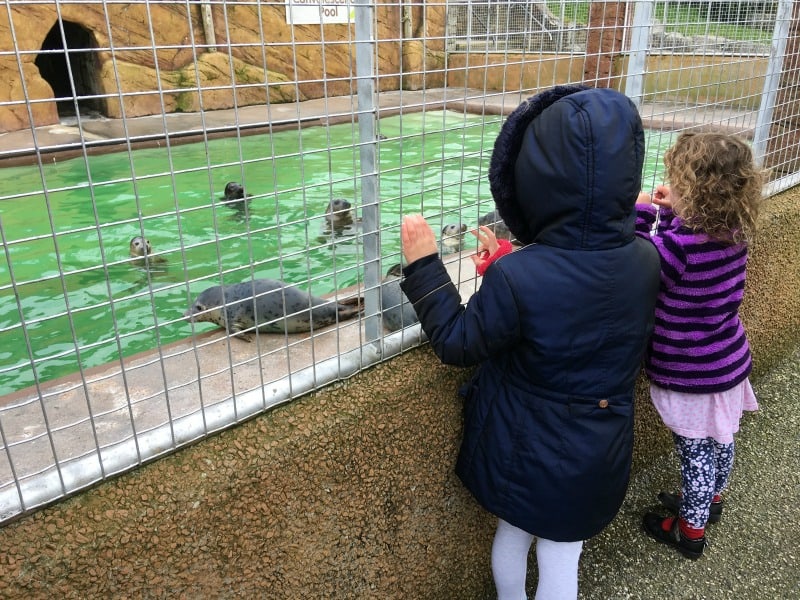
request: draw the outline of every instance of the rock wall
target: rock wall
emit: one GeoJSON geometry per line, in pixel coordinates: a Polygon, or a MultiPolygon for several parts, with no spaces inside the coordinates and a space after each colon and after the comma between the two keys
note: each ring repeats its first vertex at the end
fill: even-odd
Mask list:
{"type": "MultiPolygon", "coordinates": [[[[0,133],[59,122],[59,109],[53,98],[72,96],[63,48],[62,26],[75,62],[71,67],[78,94],[98,113],[114,118],[143,116],[165,112],[208,110],[354,94],[355,89],[354,30],[353,24],[287,25],[283,4],[210,3],[213,40],[208,26],[204,27],[201,4],[167,1],[142,3],[76,4],[69,3],[15,4],[0,13],[0,45],[17,52],[0,56],[0,78],[9,83],[0,90],[0,133]],[[64,86],[60,94],[53,91],[55,78],[64,86]],[[63,61],[42,67],[42,62],[63,61]]],[[[417,89],[422,85],[442,87],[444,8],[411,3],[402,28],[400,8],[396,3],[379,3],[376,10],[378,38],[377,51],[380,90],[417,89]],[[422,33],[429,38],[419,44],[422,33]]]]}

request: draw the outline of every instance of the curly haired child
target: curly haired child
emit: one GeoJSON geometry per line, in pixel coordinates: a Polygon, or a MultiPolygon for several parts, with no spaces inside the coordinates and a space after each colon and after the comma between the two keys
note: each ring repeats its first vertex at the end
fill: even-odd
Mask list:
{"type": "Polygon", "coordinates": [[[743,411],[754,411],[759,408],[748,378],[752,363],[748,342],[738,312],[743,297],[749,243],[755,234],[758,211],[762,198],[763,172],[755,163],[750,146],[736,136],[719,133],[683,133],[663,157],[669,185],[658,185],[652,197],[641,193],[637,201],[637,234],[653,242],[661,258],[661,284],[656,306],[655,327],[645,359],[645,371],[651,381],[650,392],[653,404],[671,433],[680,462],[682,483],[680,493],[660,492],[659,501],[675,515],[667,517],[651,512],[644,515],[643,529],[656,540],[673,547],[692,560],[702,556],[705,546],[705,526],[720,520],[723,506],[722,493],[728,482],[734,459],[734,435],[738,430],[743,411]]]}

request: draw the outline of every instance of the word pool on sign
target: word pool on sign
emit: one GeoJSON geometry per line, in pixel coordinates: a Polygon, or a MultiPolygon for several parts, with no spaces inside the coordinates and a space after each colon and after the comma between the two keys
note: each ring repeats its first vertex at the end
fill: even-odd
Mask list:
{"type": "Polygon", "coordinates": [[[354,9],[351,5],[350,0],[286,0],[286,22],[293,25],[306,24],[352,23],[354,19],[354,9]]]}

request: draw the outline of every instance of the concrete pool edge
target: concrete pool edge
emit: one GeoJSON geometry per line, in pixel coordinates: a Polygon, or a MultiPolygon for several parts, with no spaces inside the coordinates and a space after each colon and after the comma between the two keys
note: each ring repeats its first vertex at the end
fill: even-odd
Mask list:
{"type": "MultiPolygon", "coordinates": [[[[128,119],[89,119],[0,134],[0,168],[36,164],[42,160],[65,160],[73,157],[168,145],[199,142],[209,139],[250,135],[294,128],[357,121],[357,96],[341,96],[294,103],[262,105],[193,113],[173,113],[128,119]]],[[[486,94],[478,89],[437,88],[432,90],[379,92],[377,114],[382,117],[403,113],[445,109],[473,114],[509,115],[527,96],[518,91],[486,94]]],[[[643,102],[639,109],[646,128],[669,130],[689,128],[722,128],[752,138],[757,110],[739,110],[711,105],[693,106],[661,102],[643,102]]]]}

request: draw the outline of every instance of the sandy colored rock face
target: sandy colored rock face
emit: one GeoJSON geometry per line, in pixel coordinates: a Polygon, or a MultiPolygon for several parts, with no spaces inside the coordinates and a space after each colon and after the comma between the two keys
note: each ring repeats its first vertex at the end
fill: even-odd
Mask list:
{"type": "Polygon", "coordinates": [[[275,73],[266,73],[261,69],[218,52],[203,55],[194,63],[178,71],[158,72],[154,69],[127,63],[105,63],[100,69],[99,78],[102,89],[113,90],[115,96],[106,100],[105,115],[116,118],[179,112],[196,112],[202,109],[211,110],[258,104],[291,102],[296,100],[295,86],[282,75],[275,73]],[[117,77],[124,85],[120,93],[117,89],[117,77]],[[154,93],[141,90],[160,89],[165,93],[154,93]],[[273,85],[268,86],[262,85],[265,78],[273,85]],[[124,103],[124,114],[120,104],[120,97],[124,103]],[[233,64],[233,78],[229,68],[233,64]]]}
{"type": "MultiPolygon", "coordinates": [[[[260,104],[290,102],[352,93],[355,55],[353,25],[341,24],[288,26],[283,5],[211,5],[213,36],[202,20],[200,6],[175,3],[128,4],[68,4],[58,5],[69,49],[87,49],[70,67],[78,96],[102,96],[89,101],[95,111],[112,118],[145,116],[156,114],[219,109],[260,104]]],[[[63,52],[64,45],[55,4],[16,6],[0,15],[0,45],[18,50],[19,54],[0,57],[0,78],[11,83],[0,92],[0,101],[17,103],[0,107],[0,132],[14,131],[32,126],[26,101],[73,97],[63,52]],[[22,63],[22,78],[17,59],[22,63]]],[[[378,33],[378,69],[387,76],[381,79],[381,90],[420,86],[419,76],[403,81],[398,71],[403,51],[398,10],[389,5],[377,7],[378,33]]],[[[426,43],[426,55],[414,47],[406,53],[415,72],[422,68],[440,73],[425,83],[429,86],[442,85],[444,9],[425,9],[413,8],[416,22],[426,19],[426,36],[438,31],[436,41],[426,43]]],[[[37,103],[31,108],[35,127],[59,123],[56,101],[37,103]]],[[[407,32],[416,37],[423,34],[419,24],[407,32]]]]}

